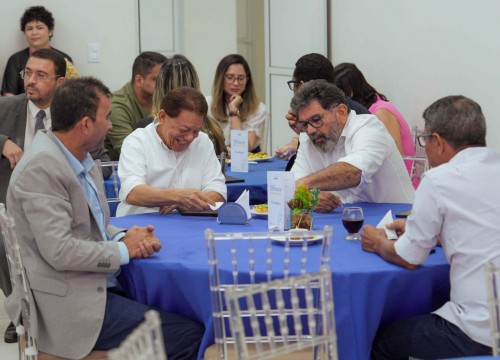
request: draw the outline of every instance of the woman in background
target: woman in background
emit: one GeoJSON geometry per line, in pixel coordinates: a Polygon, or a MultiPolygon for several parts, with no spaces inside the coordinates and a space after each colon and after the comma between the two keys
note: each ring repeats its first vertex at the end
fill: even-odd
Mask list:
{"type": "MultiPolygon", "coordinates": [[[[412,134],[408,125],[401,113],[389,102],[387,98],[367,82],[364,76],[354,63],[342,63],[334,67],[334,81],[335,85],[344,91],[345,95],[362,104],[384,124],[396,143],[398,149],[403,156],[410,156],[414,155],[414,143],[412,134]]],[[[411,172],[411,161],[405,161],[408,171],[411,172]]]]}
{"type": "MultiPolygon", "coordinates": [[[[199,90],[200,86],[199,79],[196,70],[193,65],[185,56],[177,54],[167,60],[160,69],[157,75],[152,100],[152,117],[140,120],[137,124],[136,128],[147,126],[157,116],[161,106],[161,102],[168,92],[176,88],[183,86],[193,87],[199,90]]],[[[217,155],[219,155],[223,152],[227,152],[225,148],[224,139],[224,135],[219,125],[214,119],[207,117],[204,121],[201,131],[205,132],[214,144],[214,148],[217,155]]]]}
{"type": "MultiPolygon", "coordinates": [[[[53,35],[54,27],[54,19],[51,12],[46,9],[42,6],[33,6],[26,10],[20,20],[21,31],[25,34],[29,47],[14,54],[10,57],[7,63],[4,74],[1,93],[5,96],[17,95],[25,92],[24,87],[24,83],[20,76],[20,72],[24,69],[30,54],[36,50],[43,48],[51,48],[50,41],[53,35]]],[[[63,55],[70,62],[72,62],[71,57],[61,51],[54,49],[63,55]]]]}
{"type": "Polygon", "coordinates": [[[219,63],[216,70],[212,91],[212,96],[207,97],[207,101],[209,105],[209,116],[212,116],[219,124],[223,130],[225,138],[225,143],[230,153],[230,130],[248,130],[248,150],[251,152],[257,152],[261,151],[260,143],[266,128],[266,122],[269,122],[269,114],[265,106],[259,99],[256,94],[250,69],[248,63],[241,55],[236,54],[232,54],[224,57],[219,63]]]}

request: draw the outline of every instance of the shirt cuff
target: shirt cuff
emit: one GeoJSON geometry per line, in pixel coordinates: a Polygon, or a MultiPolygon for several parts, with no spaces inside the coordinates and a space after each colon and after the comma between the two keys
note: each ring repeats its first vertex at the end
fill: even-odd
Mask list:
{"type": "MultiPolygon", "coordinates": [[[[118,241],[117,243],[120,251],[120,265],[124,265],[128,264],[130,260],[128,250],[125,243],[121,242],[118,241]]],[[[121,239],[123,236],[119,238],[121,239]]]]}

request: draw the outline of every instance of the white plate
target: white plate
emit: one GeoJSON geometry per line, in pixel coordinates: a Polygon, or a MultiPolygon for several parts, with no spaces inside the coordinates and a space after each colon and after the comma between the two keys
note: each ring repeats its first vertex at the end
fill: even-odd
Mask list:
{"type": "MultiPolygon", "coordinates": [[[[323,235],[313,235],[315,236],[310,236],[310,237],[307,241],[308,245],[313,244],[319,242],[323,239],[323,235]]],[[[278,244],[285,245],[286,241],[286,237],[284,236],[274,236],[276,237],[271,237],[272,241],[278,244]]],[[[290,238],[289,243],[290,246],[302,246],[303,242],[302,238],[298,239],[294,239],[290,238]]]]}
{"type": "Polygon", "coordinates": [[[268,217],[268,213],[258,212],[252,208],[251,210],[251,214],[258,218],[266,218],[268,217]]]}
{"type": "MultiPolygon", "coordinates": [[[[270,161],[273,157],[269,157],[265,158],[257,158],[253,159],[249,158],[248,160],[249,164],[253,163],[257,163],[270,161]]],[[[227,164],[231,164],[231,159],[227,159],[225,160],[227,164]]]]}

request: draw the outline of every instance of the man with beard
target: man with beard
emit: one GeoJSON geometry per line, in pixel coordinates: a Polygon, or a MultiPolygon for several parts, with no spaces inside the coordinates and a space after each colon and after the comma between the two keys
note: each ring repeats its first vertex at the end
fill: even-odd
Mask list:
{"type": "Polygon", "coordinates": [[[373,115],[358,115],[351,111],[343,92],[334,85],[323,80],[313,80],[304,84],[295,94],[291,102],[292,111],[298,115],[298,121],[291,125],[300,133],[300,147],[292,171],[295,175],[297,185],[304,185],[326,191],[335,191],[339,198],[325,191],[320,194],[320,202],[315,210],[323,212],[332,211],[339,203],[370,202],[409,203],[413,202],[414,190],[402,158],[393,140],[381,122],[373,115]]]}
{"type": "MultiPolygon", "coordinates": [[[[20,75],[24,80],[25,94],[0,98],[0,203],[5,203],[7,190],[13,169],[15,168],[34,139],[37,130],[49,129],[51,125],[51,116],[50,107],[54,90],[65,81],[66,62],[63,56],[56,50],[43,48],[33,52],[20,75]]],[[[0,286],[6,297],[12,292],[8,267],[4,250],[2,235],[0,233],[0,286]]],[[[5,334],[4,340],[9,343],[18,341],[14,326],[11,322],[5,334]]],[[[102,146],[91,154],[94,159],[98,158],[102,161],[110,161],[107,152],[102,146]]]]}

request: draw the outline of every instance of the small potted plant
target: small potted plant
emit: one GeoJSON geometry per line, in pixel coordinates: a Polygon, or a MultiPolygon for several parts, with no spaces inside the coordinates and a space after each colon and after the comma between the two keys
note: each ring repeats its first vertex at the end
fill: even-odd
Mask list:
{"type": "Polygon", "coordinates": [[[311,189],[310,191],[306,185],[299,185],[297,188],[293,197],[287,204],[292,211],[291,216],[291,229],[298,229],[296,228],[311,230],[313,229],[313,208],[318,204],[320,189],[311,189]]]}

